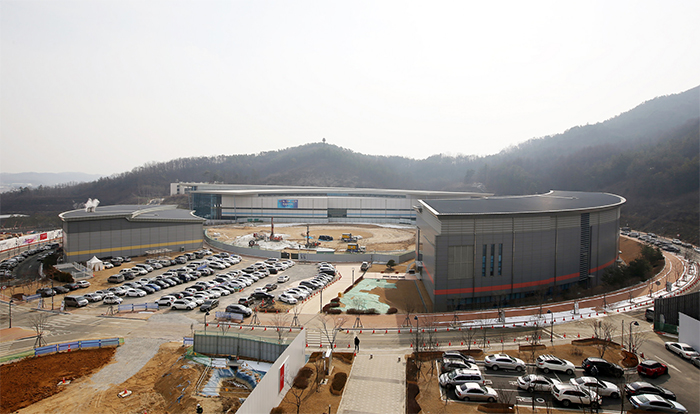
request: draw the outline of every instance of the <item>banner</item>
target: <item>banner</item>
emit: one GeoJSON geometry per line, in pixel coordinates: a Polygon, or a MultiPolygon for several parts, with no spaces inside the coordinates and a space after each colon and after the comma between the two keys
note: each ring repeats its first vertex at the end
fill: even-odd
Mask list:
{"type": "Polygon", "coordinates": [[[278,199],[277,202],[277,207],[280,208],[290,208],[294,209],[298,208],[298,200],[296,199],[278,199]]]}

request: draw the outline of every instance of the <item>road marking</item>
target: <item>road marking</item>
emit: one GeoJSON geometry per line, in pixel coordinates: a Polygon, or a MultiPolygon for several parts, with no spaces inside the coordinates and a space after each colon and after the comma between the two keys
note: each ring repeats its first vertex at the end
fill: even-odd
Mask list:
{"type": "Polygon", "coordinates": [[[654,358],[657,359],[667,365],[668,367],[672,368],[678,372],[682,372],[681,370],[677,368],[673,365],[662,359],[657,357],[654,358]]]}

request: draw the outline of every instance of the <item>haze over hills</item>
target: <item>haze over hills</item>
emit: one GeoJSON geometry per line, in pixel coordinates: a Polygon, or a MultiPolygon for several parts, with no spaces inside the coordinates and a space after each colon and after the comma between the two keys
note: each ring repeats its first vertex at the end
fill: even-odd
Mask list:
{"type": "Polygon", "coordinates": [[[31,214],[35,225],[47,220],[55,220],[56,213],[75,208],[90,198],[97,198],[104,204],[147,202],[150,198],[167,196],[170,182],[180,181],[264,184],[482,191],[505,195],[527,194],[545,192],[551,189],[613,192],[627,198],[621,223],[641,230],[676,236],[697,244],[698,234],[700,171],[700,117],[700,86],[683,93],[656,98],[618,116],[597,124],[575,127],[561,134],[531,140],[486,157],[434,155],[422,160],[391,156],[371,156],[351,151],[335,145],[316,143],[257,154],[183,158],[161,163],[151,163],[124,173],[81,184],[53,188],[29,189],[3,194],[2,212],[31,214]]]}
{"type": "Polygon", "coordinates": [[[79,172],[47,173],[28,172],[24,173],[8,173],[2,172],[0,175],[0,193],[10,191],[24,187],[28,187],[35,188],[41,186],[54,186],[62,184],[74,184],[93,181],[98,179],[103,175],[97,174],[90,174],[79,172]]]}

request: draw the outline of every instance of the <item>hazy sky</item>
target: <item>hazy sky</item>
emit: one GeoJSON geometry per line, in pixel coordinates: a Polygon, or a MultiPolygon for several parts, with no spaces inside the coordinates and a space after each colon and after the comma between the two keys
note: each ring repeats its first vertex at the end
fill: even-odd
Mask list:
{"type": "Polygon", "coordinates": [[[405,156],[420,159],[436,154],[490,154],[528,139],[563,132],[570,127],[603,121],[654,97],[682,92],[700,84],[700,1],[418,1],[132,1],[120,0],[58,1],[0,0],[0,172],[50,172],[73,171],[108,174],[126,171],[150,161],[164,161],[179,157],[262,152],[325,140],[361,153],[405,156]]]}

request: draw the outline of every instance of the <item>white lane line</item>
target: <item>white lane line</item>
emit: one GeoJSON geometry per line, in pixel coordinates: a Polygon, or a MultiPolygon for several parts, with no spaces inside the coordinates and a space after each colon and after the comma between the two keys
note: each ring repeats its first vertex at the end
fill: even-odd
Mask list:
{"type": "Polygon", "coordinates": [[[656,357],[654,358],[657,359],[668,366],[668,367],[672,368],[677,371],[680,372],[681,372],[681,370],[677,368],[673,365],[660,358],[656,357]]]}

